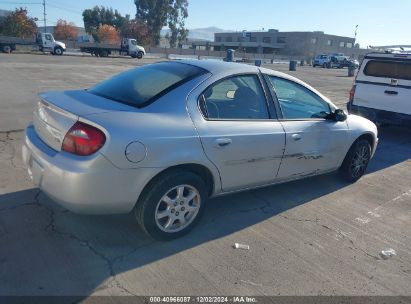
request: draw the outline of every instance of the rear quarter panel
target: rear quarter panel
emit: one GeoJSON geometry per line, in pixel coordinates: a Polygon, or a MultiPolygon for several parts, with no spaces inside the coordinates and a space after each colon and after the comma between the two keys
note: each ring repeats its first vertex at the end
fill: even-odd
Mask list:
{"type": "MultiPolygon", "coordinates": [[[[219,175],[217,170],[214,166],[205,156],[200,141],[186,107],[186,98],[190,91],[210,75],[205,75],[187,83],[162,97],[150,105],[141,109],[132,108],[128,111],[113,111],[85,116],[79,119],[104,127],[107,138],[106,145],[102,148],[101,153],[118,168],[123,169],[153,168],[162,169],[184,164],[196,164],[204,166],[210,170],[214,178],[215,186],[219,188],[219,175]],[[133,142],[141,142],[145,147],[145,156],[142,161],[135,163],[128,160],[125,153],[127,146],[133,142]]],[[[160,170],[152,170],[157,174],[160,170]]]]}

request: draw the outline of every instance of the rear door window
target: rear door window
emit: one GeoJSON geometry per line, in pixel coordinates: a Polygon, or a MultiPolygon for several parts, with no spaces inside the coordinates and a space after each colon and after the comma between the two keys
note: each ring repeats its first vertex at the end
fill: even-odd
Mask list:
{"type": "Polygon", "coordinates": [[[265,95],[259,79],[257,75],[240,75],[224,79],[214,84],[205,91],[202,96],[205,105],[202,109],[204,116],[211,120],[239,120],[269,119],[269,115],[265,95]]]}
{"type": "Polygon", "coordinates": [[[398,79],[411,80],[411,62],[397,61],[388,61],[372,60],[367,63],[364,69],[364,74],[368,76],[385,78],[398,79]]]}

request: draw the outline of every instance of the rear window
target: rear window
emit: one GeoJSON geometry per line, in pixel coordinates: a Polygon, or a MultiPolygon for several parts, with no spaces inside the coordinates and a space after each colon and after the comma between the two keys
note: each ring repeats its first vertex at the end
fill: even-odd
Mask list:
{"type": "Polygon", "coordinates": [[[380,61],[374,60],[368,62],[364,70],[364,74],[368,76],[379,77],[389,78],[394,79],[400,79],[411,80],[411,62],[395,61],[380,61]]]}
{"type": "Polygon", "coordinates": [[[188,64],[173,62],[164,62],[144,66],[124,72],[104,81],[89,89],[90,93],[97,95],[136,107],[143,107],[153,102],[157,99],[186,82],[208,72],[205,70],[188,64]]]}

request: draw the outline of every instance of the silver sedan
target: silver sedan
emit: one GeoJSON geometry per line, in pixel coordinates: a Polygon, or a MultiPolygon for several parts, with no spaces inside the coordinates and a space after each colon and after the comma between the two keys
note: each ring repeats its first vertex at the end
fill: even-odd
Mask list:
{"type": "Polygon", "coordinates": [[[143,230],[156,239],[169,240],[186,234],[198,221],[205,207],[208,198],[248,189],[281,183],[338,170],[347,181],[354,182],[363,175],[376,149],[378,139],[376,126],[366,119],[345,113],[319,92],[301,81],[285,74],[249,65],[204,60],[164,62],[148,65],[125,72],[85,90],[43,93],[34,112],[33,121],[27,128],[23,151],[23,158],[34,183],[59,204],[74,212],[94,214],[134,213],[143,230]]]}

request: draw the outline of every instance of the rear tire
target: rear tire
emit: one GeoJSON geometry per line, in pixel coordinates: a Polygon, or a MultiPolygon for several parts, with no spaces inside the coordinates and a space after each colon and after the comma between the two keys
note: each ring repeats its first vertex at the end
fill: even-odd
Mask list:
{"type": "Polygon", "coordinates": [[[7,45],[4,45],[2,49],[2,52],[5,53],[11,53],[12,51],[12,50],[11,46],[7,45]]]}
{"type": "Polygon", "coordinates": [[[166,175],[160,176],[152,181],[143,192],[135,207],[134,211],[137,221],[140,226],[148,235],[157,240],[164,241],[169,241],[187,235],[198,222],[203,212],[206,202],[208,198],[206,185],[202,178],[192,172],[176,171],[166,175]]]}
{"type": "Polygon", "coordinates": [[[365,139],[358,139],[352,146],[348,152],[339,171],[342,177],[348,182],[353,183],[360,179],[364,174],[368,166],[371,156],[371,145],[369,141],[365,139]]]}

